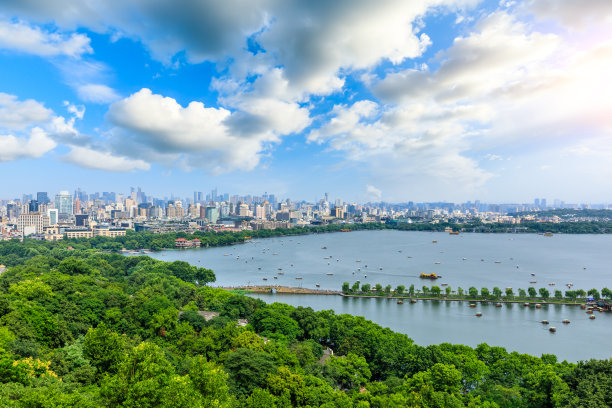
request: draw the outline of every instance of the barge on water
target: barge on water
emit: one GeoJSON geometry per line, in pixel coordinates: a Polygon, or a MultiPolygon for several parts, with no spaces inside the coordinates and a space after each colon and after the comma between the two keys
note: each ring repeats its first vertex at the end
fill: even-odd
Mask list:
{"type": "Polygon", "coordinates": [[[437,273],[432,273],[428,274],[424,273],[421,273],[420,276],[420,278],[425,279],[436,279],[441,278],[441,276],[436,274],[437,273]]]}

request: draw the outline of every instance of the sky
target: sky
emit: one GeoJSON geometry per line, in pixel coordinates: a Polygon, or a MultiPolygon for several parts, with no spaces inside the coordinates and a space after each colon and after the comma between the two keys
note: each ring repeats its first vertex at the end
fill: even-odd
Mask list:
{"type": "Polygon", "coordinates": [[[192,196],[194,190],[258,195],[266,192],[295,199],[316,200],[325,194],[348,201],[438,201],[531,202],[537,197],[575,202],[612,202],[612,0],[411,0],[307,0],[173,0],[2,0],[0,10],[0,198],[20,197],[25,192],[71,190],[126,192],[133,185],[154,196],[192,196]]]}

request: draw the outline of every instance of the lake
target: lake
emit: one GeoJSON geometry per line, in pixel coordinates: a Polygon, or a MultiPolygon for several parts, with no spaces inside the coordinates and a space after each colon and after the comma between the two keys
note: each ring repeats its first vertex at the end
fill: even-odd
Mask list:
{"type": "MultiPolygon", "coordinates": [[[[171,250],[150,254],[155,258],[166,261],[181,260],[214,270],[217,278],[215,286],[236,286],[250,284],[273,284],[293,286],[339,290],[344,281],[397,286],[414,284],[418,288],[433,283],[419,278],[418,274],[434,272],[442,276],[435,284],[445,283],[453,289],[475,287],[525,289],[530,286],[564,290],[567,283],[574,283],[573,289],[612,288],[612,235],[556,235],[549,237],[533,234],[470,234],[450,235],[446,233],[389,231],[359,231],[347,233],[318,234],[253,240],[246,244],[205,249],[171,250]]],[[[386,299],[343,298],[339,296],[260,294],[255,296],[270,302],[277,301],[297,306],[310,306],[317,310],[332,309],[337,312],[363,316],[381,325],[406,334],[422,345],[450,342],[474,346],[482,342],[533,355],[551,353],[569,361],[592,358],[610,358],[612,353],[608,340],[612,334],[612,313],[596,313],[597,318],[591,321],[580,307],[550,305],[537,309],[505,304],[497,309],[491,304],[483,304],[472,310],[466,302],[420,301],[416,304],[401,304],[386,299]],[[553,335],[539,322],[545,319],[558,329],[553,335]],[[483,318],[474,317],[475,311],[482,311],[483,318]],[[565,317],[572,322],[568,325],[560,323],[565,317]]]]}

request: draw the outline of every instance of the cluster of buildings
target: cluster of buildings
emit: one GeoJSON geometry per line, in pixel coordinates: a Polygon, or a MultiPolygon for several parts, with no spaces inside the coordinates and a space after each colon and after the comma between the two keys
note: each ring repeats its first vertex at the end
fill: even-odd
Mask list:
{"type": "MultiPolygon", "coordinates": [[[[193,198],[159,198],[148,196],[139,187],[124,195],[110,192],[88,194],[79,188],[73,192],[61,191],[51,197],[46,191],[24,196],[20,199],[0,200],[0,239],[7,239],[28,237],[36,239],[55,240],[65,238],[89,238],[99,236],[112,237],[124,235],[128,229],[161,233],[181,231],[192,232],[199,230],[225,231],[271,229],[283,227],[318,225],[330,223],[362,223],[392,220],[396,222],[456,222],[463,223],[477,220],[481,222],[517,224],[526,219],[530,220],[529,216],[513,216],[509,213],[548,209],[546,199],[536,199],[531,204],[488,204],[477,201],[458,204],[445,202],[392,204],[386,203],[346,203],[339,199],[331,201],[328,192],[316,202],[280,200],[272,194],[265,193],[260,196],[219,194],[215,188],[210,193],[194,192],[193,198]]],[[[580,207],[555,200],[555,204],[565,208],[569,206],[580,207]]],[[[554,222],[554,217],[544,221],[554,222]]]]}

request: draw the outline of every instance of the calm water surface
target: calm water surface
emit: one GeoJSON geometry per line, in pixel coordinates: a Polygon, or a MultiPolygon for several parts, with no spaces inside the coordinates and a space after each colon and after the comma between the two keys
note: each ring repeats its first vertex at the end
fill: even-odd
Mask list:
{"type": "MultiPolygon", "coordinates": [[[[433,283],[417,277],[422,272],[435,272],[443,277],[435,284],[446,283],[454,290],[459,286],[466,290],[469,286],[511,288],[545,287],[552,292],[556,289],[566,289],[565,284],[574,283],[573,289],[612,288],[612,235],[557,235],[550,237],[532,234],[464,234],[453,236],[443,233],[387,231],[361,231],[359,232],[324,234],[255,240],[243,245],[195,250],[174,250],[151,254],[155,258],[167,261],[180,260],[215,270],[218,286],[233,286],[249,284],[274,284],[306,287],[339,290],[344,281],[387,285],[414,284],[418,288],[433,283]]],[[[561,359],[576,361],[582,359],[611,357],[612,313],[596,313],[596,320],[589,320],[582,309],[569,306],[544,306],[539,310],[518,305],[504,305],[501,309],[485,303],[472,310],[466,302],[420,301],[416,304],[399,305],[394,301],[383,299],[344,298],[337,296],[263,294],[255,296],[270,302],[276,301],[294,305],[310,306],[317,310],[332,309],[337,312],[363,316],[381,325],[406,334],[422,345],[450,342],[474,346],[483,342],[530,354],[554,353],[561,359]],[[554,335],[538,322],[547,319],[558,329],[554,335]],[[475,311],[483,311],[483,318],[474,317],[475,311]],[[570,325],[561,324],[564,318],[570,319],[570,325]]]]}

